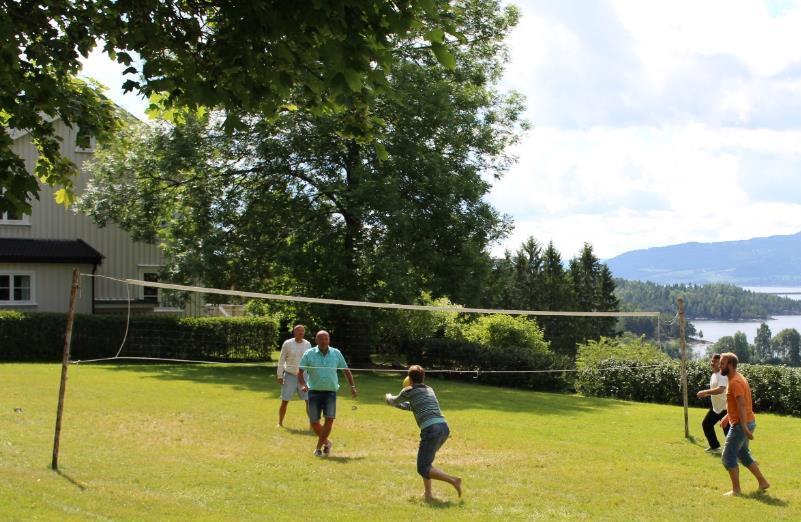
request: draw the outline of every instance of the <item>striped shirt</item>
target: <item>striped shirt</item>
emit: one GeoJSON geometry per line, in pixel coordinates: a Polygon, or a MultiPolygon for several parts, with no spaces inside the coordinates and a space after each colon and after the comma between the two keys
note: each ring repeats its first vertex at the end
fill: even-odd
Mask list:
{"type": "Polygon", "coordinates": [[[437,399],[433,389],[426,385],[421,383],[405,388],[396,396],[388,395],[386,398],[387,403],[401,409],[413,412],[416,422],[421,430],[434,424],[446,422],[443,416],[437,399]]]}

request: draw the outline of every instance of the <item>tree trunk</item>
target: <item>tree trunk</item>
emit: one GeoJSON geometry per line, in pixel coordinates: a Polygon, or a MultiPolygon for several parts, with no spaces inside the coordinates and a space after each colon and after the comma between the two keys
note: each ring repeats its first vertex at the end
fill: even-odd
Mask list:
{"type": "MultiPolygon", "coordinates": [[[[360,279],[359,261],[360,245],[363,231],[359,190],[361,167],[360,146],[354,141],[350,141],[347,148],[346,167],[347,212],[342,213],[345,224],[344,251],[345,271],[340,286],[342,294],[346,299],[365,300],[364,289],[360,279]]],[[[370,365],[370,324],[368,311],[344,306],[342,311],[335,314],[335,323],[338,346],[342,347],[343,354],[351,365],[370,365]]]]}

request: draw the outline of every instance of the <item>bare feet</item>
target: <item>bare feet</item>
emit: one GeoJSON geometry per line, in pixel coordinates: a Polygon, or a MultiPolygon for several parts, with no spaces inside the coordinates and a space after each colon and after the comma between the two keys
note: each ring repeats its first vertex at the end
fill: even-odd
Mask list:
{"type": "Polygon", "coordinates": [[[460,498],[462,494],[461,484],[462,486],[462,479],[459,477],[455,477],[455,479],[452,485],[456,490],[458,494],[460,498]]]}
{"type": "Polygon", "coordinates": [[[426,494],[424,497],[425,502],[429,503],[436,502],[437,500],[433,495],[426,494]]]}
{"type": "Polygon", "coordinates": [[[769,483],[766,481],[759,485],[759,489],[760,491],[764,491],[768,489],[770,487],[770,483],[769,483]]]}
{"type": "Polygon", "coordinates": [[[725,493],[724,492],[723,496],[741,496],[741,492],[739,491],[729,491],[725,493]]]}

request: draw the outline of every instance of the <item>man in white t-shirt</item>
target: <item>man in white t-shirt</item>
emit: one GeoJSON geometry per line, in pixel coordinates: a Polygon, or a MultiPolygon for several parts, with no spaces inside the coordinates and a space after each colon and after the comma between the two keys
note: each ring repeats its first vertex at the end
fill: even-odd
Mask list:
{"type": "Polygon", "coordinates": [[[284,342],[281,349],[277,370],[277,380],[281,388],[281,404],[279,408],[279,419],[278,426],[283,428],[283,423],[289,401],[297,394],[302,399],[306,402],[306,410],[308,416],[308,393],[301,388],[297,378],[299,363],[305,351],[311,348],[310,342],[305,339],[305,327],[297,324],[293,329],[293,337],[284,342]]]}
{"type": "MultiPolygon", "coordinates": [[[[710,379],[709,389],[700,391],[696,394],[698,398],[711,397],[711,406],[702,422],[703,431],[708,441],[709,446],[706,451],[712,453],[721,453],[721,448],[715,430],[715,426],[727,413],[726,391],[728,384],[728,378],[720,373],[720,354],[714,353],[710,363],[713,372],[710,379]]],[[[728,425],[724,430],[724,436],[728,434],[728,425]]]]}

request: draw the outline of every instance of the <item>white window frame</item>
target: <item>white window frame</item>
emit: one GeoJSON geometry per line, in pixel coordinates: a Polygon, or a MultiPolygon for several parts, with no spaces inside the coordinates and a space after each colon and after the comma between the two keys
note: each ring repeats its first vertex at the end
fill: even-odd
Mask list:
{"type": "Polygon", "coordinates": [[[36,306],[36,273],[32,271],[18,270],[0,270],[0,276],[10,276],[10,281],[9,300],[0,300],[0,306],[36,306]],[[14,276],[30,276],[30,299],[26,300],[14,300],[13,291],[14,293],[14,276]]]}

